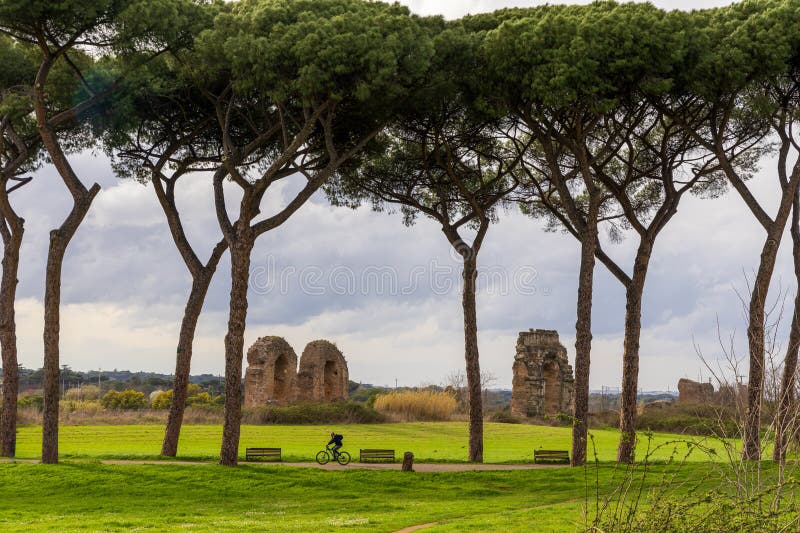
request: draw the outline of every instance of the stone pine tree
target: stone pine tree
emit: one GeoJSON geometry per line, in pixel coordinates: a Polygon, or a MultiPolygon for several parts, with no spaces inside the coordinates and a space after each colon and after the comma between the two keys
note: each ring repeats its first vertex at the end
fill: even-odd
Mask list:
{"type": "Polygon", "coordinates": [[[213,175],[217,219],[231,256],[231,281],[228,329],[225,338],[225,409],[220,464],[237,465],[241,412],[241,388],[244,335],[248,304],[247,294],[251,252],[257,237],[282,225],[319,189],[340,166],[354,156],[375,136],[390,116],[406,102],[407,92],[426,71],[433,48],[425,30],[404,7],[356,0],[247,0],[229,6],[216,18],[214,28],[200,35],[195,53],[181,59],[192,73],[197,87],[209,100],[214,110],[220,158],[213,175]],[[287,180],[303,184],[275,213],[261,213],[265,196],[287,180]],[[225,202],[234,188],[239,194],[233,216],[225,202]]]}
{"type": "Polygon", "coordinates": [[[607,120],[617,101],[631,96],[606,79],[600,61],[602,54],[627,53],[608,42],[609,34],[628,21],[621,16],[615,21],[604,6],[599,14],[606,25],[612,22],[611,30],[589,27],[593,41],[581,44],[580,26],[597,15],[596,8],[556,8],[533,10],[528,18],[504,26],[490,35],[486,45],[487,60],[494,69],[495,81],[523,138],[532,140],[529,148],[517,139],[514,150],[522,157],[523,183],[523,209],[534,216],[546,217],[553,227],[563,227],[581,243],[576,322],[575,399],[571,463],[575,466],[583,465],[586,457],[591,339],[592,292],[595,257],[599,256],[617,276],[628,276],[603,253],[599,245],[598,226],[615,218],[609,194],[596,179],[593,165],[608,164],[623,140],[620,136],[624,132],[607,120]],[[565,77],[544,78],[544,73],[570,69],[583,58],[591,58],[582,71],[572,79],[565,77]],[[608,82],[608,87],[601,91],[601,81],[608,82]]]}
{"type": "Polygon", "coordinates": [[[761,456],[761,414],[764,391],[765,361],[765,306],[779,248],[800,183],[800,161],[796,131],[798,124],[798,59],[800,55],[800,3],[796,0],[767,0],[737,4],[708,14],[695,13],[701,20],[695,30],[694,49],[685,62],[686,81],[678,93],[685,105],[673,117],[678,121],[702,119],[702,128],[688,128],[697,142],[717,158],[727,180],[765,232],[757,271],[751,285],[748,320],[749,378],[742,455],[743,459],[758,460],[761,456]],[[768,134],[776,143],[777,160],[775,176],[779,199],[773,215],[755,196],[747,184],[753,167],[736,168],[735,159],[748,144],[753,152],[770,144],[759,144],[768,134]]]}
{"type": "MultiPolygon", "coordinates": [[[[502,26],[487,37],[485,49],[498,88],[520,130],[534,141],[523,159],[527,189],[533,196],[534,213],[544,211],[581,242],[581,264],[579,274],[576,331],[576,389],[572,463],[579,466],[585,461],[586,450],[591,334],[592,285],[595,256],[627,287],[632,279],[602,251],[598,236],[598,225],[620,215],[609,201],[614,195],[598,177],[598,170],[611,173],[620,168],[619,154],[628,142],[629,129],[647,112],[637,101],[637,86],[669,73],[663,52],[673,44],[662,27],[663,12],[649,5],[620,5],[608,3],[589,6],[550,7],[532,11],[529,17],[502,26]]],[[[625,362],[638,357],[638,343],[629,342],[627,333],[625,362]]],[[[627,422],[621,419],[621,427],[627,428],[627,422]]]]}
{"type": "MultiPolygon", "coordinates": [[[[213,247],[205,260],[201,259],[199,253],[187,236],[175,196],[179,180],[191,174],[208,173],[214,162],[220,159],[216,144],[207,142],[214,123],[196,119],[205,116],[179,98],[166,97],[157,101],[137,99],[137,110],[146,112],[148,116],[139,123],[126,142],[116,153],[122,161],[117,167],[122,175],[133,175],[139,179],[145,179],[151,183],[159,204],[165,215],[172,239],[193,281],[186,303],[178,337],[172,400],[160,455],[175,457],[178,450],[178,442],[185,412],[194,337],[209,285],[227,248],[227,243],[223,238],[213,247]]],[[[209,189],[212,182],[208,179],[209,189]]]]}
{"type": "MultiPolygon", "coordinates": [[[[645,116],[639,118],[636,124],[625,120],[622,124],[629,132],[625,146],[615,154],[610,166],[593,165],[593,170],[605,189],[609,191],[620,208],[626,224],[638,241],[630,276],[618,278],[625,286],[626,302],[624,338],[622,391],[620,413],[620,443],[618,449],[618,462],[630,462],[634,460],[636,441],[636,424],[638,404],[639,344],[641,332],[642,302],[647,274],[657,238],[677,212],[680,201],[688,192],[712,197],[721,191],[719,168],[714,159],[699,151],[687,131],[649,106],[644,107],[645,116]]],[[[625,117],[633,116],[623,112],[615,115],[625,117]]]]}
{"type": "Polygon", "coordinates": [[[333,202],[357,204],[362,200],[370,201],[377,211],[397,205],[407,225],[413,224],[419,215],[436,221],[451,247],[461,258],[463,270],[462,302],[469,419],[469,462],[483,462],[483,414],[478,342],[476,287],[479,254],[497,210],[517,187],[517,161],[511,154],[509,139],[515,137],[502,113],[493,113],[483,104],[474,74],[482,69],[476,54],[480,36],[456,27],[442,31],[437,37],[435,63],[424,89],[415,95],[413,107],[397,117],[380,135],[369,151],[351,168],[343,169],[330,191],[333,202]]]}
{"type": "Polygon", "coordinates": [[[44,394],[42,462],[55,464],[58,459],[58,410],[60,397],[59,376],[59,346],[61,271],[66,250],[100,189],[97,183],[87,187],[72,167],[67,152],[82,143],[91,143],[86,129],[91,117],[111,102],[126,77],[127,72],[116,72],[112,65],[104,69],[104,55],[136,55],[142,64],[162,54],[165,49],[177,49],[185,36],[182,30],[193,17],[192,3],[188,0],[96,0],[78,3],[33,0],[0,3],[0,30],[18,40],[36,46],[38,69],[31,88],[33,113],[41,143],[72,199],[72,208],[59,226],[51,231],[46,270],[44,308],[44,394]],[[71,105],[64,108],[58,107],[50,92],[53,87],[72,91],[71,105]],[[59,126],[71,122],[73,134],[66,136],[59,136],[59,126]],[[59,68],[70,74],[62,80],[55,80],[59,68]]]}
{"type": "Polygon", "coordinates": [[[211,281],[222,257],[227,249],[227,241],[220,239],[203,260],[185,233],[181,212],[176,201],[176,193],[180,180],[190,175],[194,179],[205,180],[211,190],[210,172],[220,160],[219,145],[213,141],[217,133],[208,100],[193,88],[180,71],[170,67],[170,62],[165,62],[149,76],[144,78],[142,87],[133,87],[132,113],[127,122],[133,126],[121,131],[111,131],[106,136],[106,146],[116,158],[115,168],[120,176],[151,183],[158,202],[163,211],[174,243],[191,277],[192,282],[181,323],[178,337],[173,391],[161,454],[167,456],[176,456],[186,403],[195,331],[211,281]]]}
{"type": "Polygon", "coordinates": [[[4,66],[0,76],[0,232],[3,241],[2,276],[0,283],[0,349],[2,353],[2,411],[0,415],[0,455],[14,458],[16,447],[17,401],[19,385],[15,311],[15,300],[18,277],[20,252],[24,231],[24,220],[13,206],[10,195],[22,187],[32,179],[27,173],[35,169],[40,144],[34,125],[30,119],[31,105],[29,90],[36,73],[36,66],[29,48],[7,37],[0,37],[0,63],[4,66]]]}

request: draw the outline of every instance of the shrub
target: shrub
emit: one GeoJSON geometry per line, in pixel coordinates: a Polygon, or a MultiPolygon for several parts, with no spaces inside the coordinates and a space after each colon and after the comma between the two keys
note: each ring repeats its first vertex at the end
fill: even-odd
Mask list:
{"type": "Polygon", "coordinates": [[[496,411],[490,415],[490,419],[492,422],[513,424],[517,424],[521,423],[521,420],[510,412],[510,410],[503,410],[501,411],[496,411]]]}
{"type": "Polygon", "coordinates": [[[213,400],[211,396],[208,392],[200,392],[200,393],[193,395],[188,396],[186,402],[187,406],[200,406],[213,405],[213,400]]]}
{"type": "Polygon", "coordinates": [[[34,408],[40,410],[43,408],[43,396],[38,394],[31,395],[20,396],[18,399],[18,408],[34,408]]]}
{"type": "Polygon", "coordinates": [[[154,409],[168,409],[171,404],[173,396],[173,390],[171,389],[166,391],[162,391],[155,395],[150,406],[154,409]]]}
{"type": "MultiPolygon", "coordinates": [[[[187,391],[187,395],[186,406],[198,406],[196,407],[221,405],[217,397],[212,397],[208,392],[204,392],[197,384],[189,384],[187,391]]],[[[168,409],[171,405],[174,393],[172,388],[169,390],[160,392],[155,395],[151,403],[152,409],[168,409]]]]}
{"type": "Polygon", "coordinates": [[[393,414],[405,420],[449,420],[457,407],[457,400],[450,393],[427,390],[414,391],[410,390],[392,392],[377,396],[374,403],[375,409],[380,412],[393,414]]]}
{"type": "Polygon", "coordinates": [[[105,409],[120,410],[129,410],[142,409],[147,407],[148,403],[147,399],[144,393],[130,389],[120,391],[112,390],[105,394],[101,400],[101,404],[105,409]]]}
{"type": "Polygon", "coordinates": [[[379,423],[385,421],[384,417],[374,410],[359,403],[349,402],[338,402],[334,403],[304,403],[287,406],[270,406],[244,409],[242,423],[257,424],[317,424],[340,423],[379,423]]]}
{"type": "MultiPolygon", "coordinates": [[[[643,430],[659,431],[691,435],[726,436],[739,434],[737,415],[734,409],[708,404],[676,404],[660,408],[644,409],[637,419],[637,428],[643,430]]],[[[770,420],[766,416],[764,420],[770,420]]]]}
{"type": "Polygon", "coordinates": [[[68,389],[65,394],[65,399],[72,401],[79,401],[96,400],[100,398],[100,390],[98,386],[94,385],[83,385],[80,387],[68,389]]]}

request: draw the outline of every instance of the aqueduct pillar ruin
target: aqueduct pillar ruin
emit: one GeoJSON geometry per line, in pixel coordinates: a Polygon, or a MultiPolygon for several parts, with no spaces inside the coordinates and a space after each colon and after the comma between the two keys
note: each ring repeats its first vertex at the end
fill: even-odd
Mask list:
{"type": "Polygon", "coordinates": [[[282,337],[272,336],[260,337],[249,349],[247,355],[248,365],[245,376],[245,407],[251,407],[269,404],[285,405],[296,400],[296,384],[297,380],[296,371],[298,359],[293,349],[282,337]]]}
{"type": "Polygon", "coordinates": [[[572,414],[574,407],[574,380],[571,366],[568,361],[566,348],[560,344],[557,330],[531,330],[519,333],[513,370],[511,409],[512,413],[518,416],[535,417],[550,416],[560,414],[572,414]]]}
{"type": "Polygon", "coordinates": [[[316,340],[308,343],[301,356],[298,374],[298,391],[300,400],[314,402],[344,400],[348,399],[348,368],[343,355],[334,344],[326,340],[316,340]]]}

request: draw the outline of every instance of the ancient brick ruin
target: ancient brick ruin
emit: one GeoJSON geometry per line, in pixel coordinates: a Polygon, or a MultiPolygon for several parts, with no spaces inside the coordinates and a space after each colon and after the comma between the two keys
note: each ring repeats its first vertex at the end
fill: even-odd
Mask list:
{"type": "Polygon", "coordinates": [[[326,340],[316,340],[308,343],[301,356],[298,377],[298,399],[302,401],[317,402],[342,400],[348,398],[348,368],[343,355],[334,344],[326,340]]]}
{"type": "Polygon", "coordinates": [[[715,393],[714,386],[710,383],[697,382],[689,379],[682,378],[678,380],[679,403],[708,403],[713,401],[715,393]]]}
{"type": "Polygon", "coordinates": [[[732,406],[746,403],[747,385],[740,383],[722,383],[716,392],[714,386],[710,383],[699,382],[684,378],[678,380],[678,389],[679,395],[678,402],[683,404],[708,403],[719,405],[732,406]]]}
{"type": "Polygon", "coordinates": [[[245,375],[244,392],[245,398],[244,403],[245,407],[254,407],[268,405],[284,405],[300,401],[318,402],[344,400],[348,399],[348,370],[345,358],[334,344],[325,340],[312,341],[305,348],[299,362],[299,372],[297,354],[283,337],[268,336],[259,338],[249,349],[247,355],[248,366],[245,375]]]}
{"type": "Polygon", "coordinates": [[[557,330],[531,330],[519,334],[513,370],[511,409],[512,413],[518,416],[535,417],[550,416],[558,414],[572,414],[574,407],[574,381],[572,369],[567,358],[566,348],[560,344],[557,330]]]}

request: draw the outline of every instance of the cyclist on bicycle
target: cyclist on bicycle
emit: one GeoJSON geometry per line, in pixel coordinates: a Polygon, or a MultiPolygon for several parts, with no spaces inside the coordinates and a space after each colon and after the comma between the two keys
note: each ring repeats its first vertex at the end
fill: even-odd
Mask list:
{"type": "Polygon", "coordinates": [[[336,432],[331,432],[331,440],[327,444],[327,446],[334,444],[333,448],[331,450],[335,458],[339,457],[338,450],[343,446],[342,442],[343,438],[343,435],[334,433],[336,432]]]}

